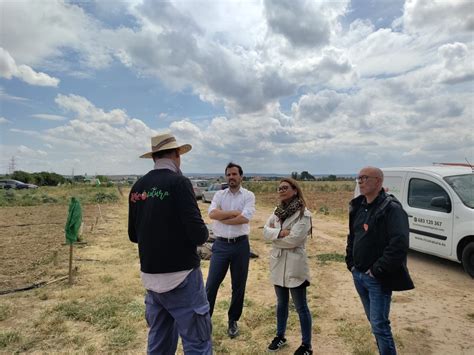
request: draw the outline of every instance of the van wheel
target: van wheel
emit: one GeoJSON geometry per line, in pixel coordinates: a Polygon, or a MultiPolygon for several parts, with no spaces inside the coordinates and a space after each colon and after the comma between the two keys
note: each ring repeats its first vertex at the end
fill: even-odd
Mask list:
{"type": "Polygon", "coordinates": [[[474,277],[474,242],[469,242],[471,243],[467,244],[463,251],[462,256],[462,263],[465,270],[473,279],[474,277]]]}

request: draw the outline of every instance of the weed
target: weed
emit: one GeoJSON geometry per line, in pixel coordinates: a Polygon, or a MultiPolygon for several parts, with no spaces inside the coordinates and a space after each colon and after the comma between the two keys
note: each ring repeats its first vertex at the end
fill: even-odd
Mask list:
{"type": "Polygon", "coordinates": [[[471,321],[474,321],[474,313],[468,313],[467,315],[467,319],[471,321]]]}
{"type": "Polygon", "coordinates": [[[96,194],[94,198],[95,200],[95,202],[100,203],[115,202],[119,199],[115,192],[109,193],[100,192],[96,194]]]}
{"type": "Polygon", "coordinates": [[[42,203],[46,204],[47,203],[57,203],[58,201],[58,199],[47,195],[45,194],[43,194],[42,197],[42,203]]]}
{"type": "Polygon", "coordinates": [[[11,344],[19,342],[21,338],[20,334],[16,331],[7,331],[5,332],[0,332],[0,349],[6,347],[11,344]]]}
{"type": "Polygon", "coordinates": [[[353,350],[353,354],[365,355],[369,355],[376,354],[376,351],[372,335],[370,329],[370,325],[364,325],[362,326],[344,321],[337,327],[337,334],[344,339],[346,343],[352,346],[353,350]]]}
{"type": "Polygon", "coordinates": [[[319,212],[325,215],[329,215],[329,208],[325,205],[324,205],[319,208],[319,212]]]}
{"type": "Polygon", "coordinates": [[[145,308],[143,301],[133,300],[127,304],[126,309],[127,314],[132,318],[138,320],[144,318],[145,308]]]}
{"type": "Polygon", "coordinates": [[[109,334],[107,338],[109,347],[114,349],[117,348],[121,349],[126,346],[133,341],[136,337],[137,333],[136,328],[130,325],[126,324],[122,324],[117,327],[109,334]]]}
{"type": "Polygon", "coordinates": [[[345,262],[345,256],[341,254],[337,253],[328,253],[326,254],[318,254],[317,257],[320,262],[325,263],[329,261],[341,262],[345,262]]]}
{"type": "Polygon", "coordinates": [[[2,321],[6,319],[12,314],[12,310],[10,306],[11,305],[5,304],[0,304],[0,321],[2,321]]]}
{"type": "Polygon", "coordinates": [[[107,283],[111,283],[114,279],[112,276],[108,275],[104,275],[99,278],[101,282],[105,284],[107,283]]]}

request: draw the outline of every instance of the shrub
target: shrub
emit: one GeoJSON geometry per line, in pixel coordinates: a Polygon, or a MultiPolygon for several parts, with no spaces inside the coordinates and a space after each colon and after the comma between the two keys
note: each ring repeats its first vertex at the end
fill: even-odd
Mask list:
{"type": "Polygon", "coordinates": [[[101,203],[114,202],[118,201],[118,196],[114,193],[108,193],[100,192],[95,195],[95,200],[97,203],[101,203]]]}

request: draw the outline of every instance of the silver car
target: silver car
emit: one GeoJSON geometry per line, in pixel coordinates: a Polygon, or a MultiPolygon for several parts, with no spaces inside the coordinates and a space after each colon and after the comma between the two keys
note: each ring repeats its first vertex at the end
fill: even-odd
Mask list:
{"type": "Polygon", "coordinates": [[[210,183],[210,181],[206,180],[191,180],[191,181],[196,199],[202,198],[202,195],[205,190],[209,187],[210,183]]]}
{"type": "Polygon", "coordinates": [[[213,198],[215,193],[220,190],[223,190],[229,187],[227,183],[214,183],[210,185],[207,190],[202,193],[202,201],[205,202],[211,202],[213,198]]]}

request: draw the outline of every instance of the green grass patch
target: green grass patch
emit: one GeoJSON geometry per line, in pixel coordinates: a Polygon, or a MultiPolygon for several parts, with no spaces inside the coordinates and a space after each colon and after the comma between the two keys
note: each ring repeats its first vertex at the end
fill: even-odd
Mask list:
{"type": "Polygon", "coordinates": [[[332,261],[337,262],[345,262],[345,255],[337,253],[327,253],[325,254],[319,254],[318,253],[317,258],[320,262],[324,263],[332,261]]]}
{"type": "Polygon", "coordinates": [[[343,338],[344,342],[352,347],[352,353],[359,355],[373,355],[377,354],[375,343],[369,325],[359,325],[342,320],[341,324],[337,328],[337,334],[343,338]]]}
{"type": "Polygon", "coordinates": [[[143,301],[133,300],[126,305],[126,313],[133,319],[140,320],[144,318],[145,310],[145,306],[143,301]]]}
{"type": "Polygon", "coordinates": [[[83,321],[91,324],[97,326],[102,329],[114,329],[120,325],[120,317],[123,315],[125,307],[128,302],[115,297],[104,297],[92,302],[80,302],[76,300],[71,301],[60,304],[54,308],[55,312],[65,318],[76,321],[83,321]]]}
{"type": "Polygon", "coordinates": [[[10,317],[13,311],[10,305],[8,304],[0,304],[0,321],[3,321],[10,317]]]}
{"type": "Polygon", "coordinates": [[[5,348],[10,345],[19,342],[21,338],[20,334],[16,331],[3,331],[1,332],[0,333],[0,349],[5,348]]]}
{"type": "Polygon", "coordinates": [[[112,349],[118,349],[118,350],[122,349],[131,343],[136,339],[137,333],[136,327],[132,325],[125,324],[121,324],[121,325],[117,327],[110,332],[107,337],[108,347],[112,349]]]}

